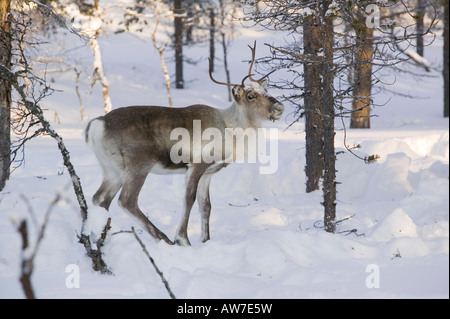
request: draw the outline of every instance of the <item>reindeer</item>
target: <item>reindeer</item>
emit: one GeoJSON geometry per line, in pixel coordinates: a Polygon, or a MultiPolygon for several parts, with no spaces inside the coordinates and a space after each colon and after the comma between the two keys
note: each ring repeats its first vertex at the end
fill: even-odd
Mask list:
{"type": "MultiPolygon", "coordinates": [[[[213,78],[210,60],[209,77],[215,84],[232,86],[233,103],[229,108],[221,110],[205,105],[195,105],[179,108],[172,108],[157,106],[131,106],[115,109],[103,116],[98,117],[89,122],[85,131],[86,141],[93,150],[103,170],[103,182],[93,197],[93,203],[108,210],[113,199],[121,188],[118,200],[119,206],[136,218],[148,233],[158,240],[163,240],[169,244],[190,245],[187,232],[189,214],[196,199],[200,208],[202,227],[201,241],[205,242],[210,239],[209,222],[211,207],[209,188],[211,176],[229,164],[225,160],[219,160],[211,163],[203,161],[194,162],[191,155],[187,161],[175,162],[171,159],[171,150],[176,142],[169,137],[174,129],[183,128],[193,134],[194,121],[201,121],[202,129],[215,128],[224,133],[227,128],[259,128],[264,120],[279,120],[284,110],[284,105],[267,93],[267,78],[272,72],[257,80],[253,79],[251,72],[255,58],[256,40],[253,48],[249,46],[252,51],[252,58],[248,73],[239,84],[220,82],[213,78]],[[148,173],[165,174],[185,173],[186,189],[183,214],[173,242],[147,218],[138,206],[138,197],[148,173]],[[250,83],[244,83],[248,78],[250,83]]],[[[224,157],[234,156],[225,153],[224,157]]]]}

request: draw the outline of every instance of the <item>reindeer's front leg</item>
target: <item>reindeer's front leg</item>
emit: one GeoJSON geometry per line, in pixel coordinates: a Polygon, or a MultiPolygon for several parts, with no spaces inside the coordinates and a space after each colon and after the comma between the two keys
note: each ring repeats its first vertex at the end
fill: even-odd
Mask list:
{"type": "Polygon", "coordinates": [[[197,191],[197,200],[200,208],[202,233],[201,241],[204,242],[208,241],[210,238],[209,225],[209,221],[211,209],[211,205],[209,191],[209,187],[212,174],[204,174],[200,179],[197,191]]]}
{"type": "Polygon", "coordinates": [[[196,199],[197,189],[201,178],[206,170],[207,166],[203,164],[191,164],[188,169],[186,173],[186,188],[185,203],[182,217],[176,233],[174,242],[179,245],[186,246],[190,245],[187,232],[189,218],[191,209],[196,199]]]}

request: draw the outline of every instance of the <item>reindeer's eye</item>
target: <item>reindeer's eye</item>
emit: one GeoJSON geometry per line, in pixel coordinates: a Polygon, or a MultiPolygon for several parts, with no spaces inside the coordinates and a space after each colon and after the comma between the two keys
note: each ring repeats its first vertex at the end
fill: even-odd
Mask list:
{"type": "Polygon", "coordinates": [[[252,94],[248,94],[247,97],[248,100],[252,100],[256,98],[256,96],[252,94]]]}

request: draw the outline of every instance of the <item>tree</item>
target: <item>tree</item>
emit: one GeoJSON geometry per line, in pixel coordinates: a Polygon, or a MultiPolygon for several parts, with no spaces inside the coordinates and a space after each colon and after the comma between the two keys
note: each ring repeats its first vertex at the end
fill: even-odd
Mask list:
{"type": "Polygon", "coordinates": [[[294,94],[293,99],[304,98],[306,137],[306,156],[307,192],[313,191],[319,187],[319,180],[323,179],[322,187],[323,193],[324,219],[324,227],[327,232],[335,232],[336,200],[336,181],[334,132],[335,109],[334,82],[336,70],[334,66],[334,42],[332,6],[332,0],[321,0],[319,1],[303,1],[295,3],[288,1],[280,1],[276,3],[261,1],[261,7],[251,8],[251,12],[246,12],[258,23],[268,28],[273,28],[278,30],[293,29],[294,33],[303,32],[303,48],[298,47],[296,43],[283,48],[272,46],[273,60],[286,61],[289,68],[298,63],[303,66],[304,86],[293,85],[291,80],[286,80],[290,88],[301,89],[304,94],[294,94]]]}
{"type": "Polygon", "coordinates": [[[165,78],[166,84],[166,88],[168,96],[168,106],[172,108],[173,104],[171,92],[171,82],[169,74],[167,68],[164,55],[164,52],[167,46],[167,43],[161,44],[163,45],[157,43],[156,36],[161,16],[161,3],[157,1],[156,8],[156,21],[152,35],[152,41],[154,46],[157,50],[159,52],[161,63],[161,67],[165,78]]]}
{"type": "Polygon", "coordinates": [[[426,0],[417,0],[416,9],[416,20],[417,18],[416,26],[417,30],[416,49],[418,54],[423,57],[424,55],[424,41],[423,37],[424,33],[424,21],[426,5],[426,0]]]}
{"type": "MultiPolygon", "coordinates": [[[[402,56],[404,52],[392,51],[402,44],[410,45],[412,39],[416,39],[417,33],[411,31],[410,26],[414,16],[403,1],[319,0],[289,1],[290,0],[270,1],[262,0],[242,3],[244,14],[243,22],[251,26],[257,25],[271,30],[288,32],[289,37],[284,37],[286,44],[266,44],[271,48],[272,56],[259,60],[276,69],[287,69],[292,78],[279,80],[274,86],[288,92],[284,98],[296,106],[297,121],[305,115],[307,192],[317,188],[318,180],[322,180],[324,215],[324,229],[332,233],[335,229],[336,195],[336,180],[334,140],[334,122],[335,116],[351,118],[352,127],[369,127],[370,108],[373,104],[372,85],[382,80],[376,74],[386,67],[393,67],[409,58],[402,56]],[[383,6],[393,14],[381,23],[380,16],[383,6]],[[406,14],[405,19],[393,20],[401,14],[406,14]]],[[[376,156],[359,157],[366,162],[376,161],[376,156]]],[[[429,32],[430,26],[424,32],[429,32]]]]}
{"type": "MultiPolygon", "coordinates": [[[[233,23],[226,23],[230,21],[229,20],[226,15],[234,16],[236,8],[232,3],[231,0],[219,0],[218,17],[219,15],[220,23],[218,27],[218,31],[220,35],[220,40],[222,47],[223,57],[223,61],[226,78],[227,83],[231,83],[231,79],[230,72],[228,65],[228,49],[231,43],[234,36],[234,28],[233,23]]],[[[226,86],[228,94],[228,101],[232,102],[232,94],[230,86],[226,86]]]]}
{"type": "Polygon", "coordinates": [[[215,51],[215,43],[216,23],[216,13],[215,9],[212,5],[209,9],[210,25],[210,51],[209,58],[211,62],[212,60],[211,67],[211,72],[214,72],[215,51]]]}
{"type": "Polygon", "coordinates": [[[444,42],[443,57],[443,67],[444,89],[444,117],[449,117],[449,88],[450,84],[449,79],[449,25],[449,2],[445,0],[441,0],[442,5],[444,8],[444,25],[443,38],[444,42]]]}
{"type": "Polygon", "coordinates": [[[79,206],[82,223],[79,239],[84,246],[88,255],[92,260],[93,268],[104,273],[110,273],[103,259],[100,249],[103,244],[102,240],[96,242],[97,249],[93,248],[90,235],[86,235],[84,231],[88,213],[88,208],[79,178],[71,161],[69,152],[62,138],[46,118],[41,104],[43,100],[54,92],[44,78],[37,75],[38,71],[28,62],[29,56],[28,51],[39,51],[44,42],[37,37],[42,35],[42,26],[53,24],[60,26],[71,32],[76,33],[74,29],[68,27],[64,19],[57,15],[50,6],[42,2],[34,1],[32,5],[25,1],[18,1],[14,9],[10,11],[9,18],[11,23],[9,35],[11,42],[11,60],[10,67],[0,63],[0,79],[7,80],[15,95],[14,103],[11,103],[11,109],[15,115],[13,129],[17,138],[11,144],[11,152],[12,162],[18,153],[28,141],[44,134],[54,139],[63,159],[63,163],[69,173],[75,196],[79,206]]]}
{"type": "Polygon", "coordinates": [[[100,45],[98,39],[101,33],[101,26],[103,22],[103,16],[104,11],[99,6],[99,0],[94,0],[94,11],[91,17],[91,24],[94,34],[90,35],[89,44],[92,50],[94,58],[93,69],[95,77],[91,85],[91,88],[97,80],[101,83],[104,100],[104,107],[105,113],[111,112],[112,108],[112,104],[109,92],[109,82],[104,72],[103,65],[103,60],[100,45]]]}
{"type": "MultiPolygon", "coordinates": [[[[305,153],[306,161],[305,172],[307,177],[306,186],[306,192],[311,192],[320,189],[320,178],[321,180],[324,165],[323,146],[323,129],[322,114],[324,113],[321,93],[321,78],[323,75],[321,66],[315,59],[311,59],[303,64],[304,72],[304,100],[305,132],[307,142],[305,148],[305,153]]],[[[303,41],[304,53],[308,56],[317,56],[322,48],[322,37],[320,17],[316,16],[309,16],[304,19],[303,30],[304,37],[303,41]]]]}
{"type": "MultiPolygon", "coordinates": [[[[0,79],[0,192],[5,186],[6,182],[9,178],[11,156],[10,152],[11,146],[10,125],[11,95],[11,84],[8,78],[2,76],[0,79]]],[[[10,11],[10,0],[0,0],[0,65],[8,69],[11,69],[11,47],[10,24],[10,19],[9,15],[10,11]]]]}
{"type": "Polygon", "coordinates": [[[335,111],[334,80],[335,76],[334,61],[334,45],[333,22],[333,17],[328,14],[332,1],[320,1],[322,21],[323,52],[322,73],[322,99],[324,111],[322,116],[324,134],[323,135],[323,150],[324,162],[323,185],[324,227],[327,232],[335,233],[336,204],[336,167],[335,169],[336,156],[334,140],[335,134],[334,122],[335,120],[335,111]]]}
{"type": "Polygon", "coordinates": [[[370,113],[372,102],[371,96],[372,84],[372,72],[373,50],[373,26],[368,27],[363,9],[356,9],[353,17],[351,20],[351,26],[355,33],[355,40],[354,61],[352,70],[353,72],[353,94],[351,119],[350,128],[370,128],[370,113]]]}
{"type": "Polygon", "coordinates": [[[113,18],[108,17],[108,10],[116,7],[114,5],[102,7],[99,0],[95,0],[92,2],[85,0],[78,0],[74,1],[68,0],[54,0],[50,2],[52,11],[53,9],[59,16],[63,17],[77,25],[79,30],[78,34],[82,35],[86,38],[93,55],[92,74],[90,87],[91,92],[97,81],[101,84],[104,103],[104,111],[107,113],[112,110],[112,103],[109,91],[109,82],[104,70],[103,61],[103,57],[99,39],[104,33],[105,24],[113,18]]]}
{"type": "Polygon", "coordinates": [[[175,60],[176,77],[175,82],[177,89],[184,89],[183,66],[183,21],[183,12],[184,14],[183,4],[182,0],[174,0],[174,10],[173,8],[174,16],[174,38],[175,60]]]}

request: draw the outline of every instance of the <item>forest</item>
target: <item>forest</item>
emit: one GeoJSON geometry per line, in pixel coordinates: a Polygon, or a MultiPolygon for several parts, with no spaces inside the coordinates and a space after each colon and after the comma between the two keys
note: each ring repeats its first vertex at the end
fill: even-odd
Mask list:
{"type": "MultiPolygon", "coordinates": [[[[403,298],[449,298],[449,191],[448,0],[322,0],[240,1],[218,0],[0,0],[0,239],[0,298],[167,298],[194,299],[403,298]],[[97,123],[111,117],[112,131],[119,135],[123,123],[144,121],[132,108],[121,110],[122,106],[164,106],[151,131],[162,132],[165,123],[181,123],[168,115],[192,116],[183,109],[190,105],[207,105],[218,110],[227,124],[231,118],[242,124],[222,132],[245,135],[248,152],[252,141],[256,144],[252,160],[210,160],[219,164],[193,183],[196,162],[187,160],[187,175],[160,172],[127,181],[122,172],[120,185],[107,185],[111,173],[98,150],[97,123]],[[273,103],[270,118],[259,126],[242,127],[244,113],[228,117],[232,109],[254,105],[253,100],[273,103]],[[258,143],[247,133],[256,127],[258,143]],[[138,223],[136,212],[146,221],[138,223]]],[[[104,151],[110,159],[131,145],[116,138],[117,152],[108,143],[104,151]]],[[[205,131],[195,122],[181,127],[180,135],[205,131]]],[[[182,142],[173,164],[184,162],[182,142]]],[[[207,132],[219,137],[221,131],[213,126],[207,132]]],[[[198,112],[200,119],[218,120],[198,112]]],[[[202,143],[213,140],[203,134],[202,143]]],[[[154,159],[147,155],[141,165],[154,159]]],[[[138,170],[135,162],[127,172],[138,170]]],[[[140,139],[134,130],[131,141],[140,139]]]]}

